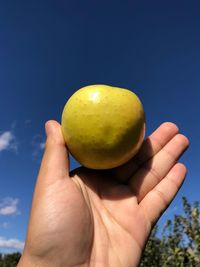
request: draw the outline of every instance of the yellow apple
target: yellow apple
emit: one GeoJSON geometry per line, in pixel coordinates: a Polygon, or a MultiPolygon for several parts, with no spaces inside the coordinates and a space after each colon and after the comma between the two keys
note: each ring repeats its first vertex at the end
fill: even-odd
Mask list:
{"type": "Polygon", "coordinates": [[[68,148],[73,157],[84,166],[93,169],[107,169],[116,167],[122,165],[134,156],[138,151],[144,139],[145,129],[145,114],[142,104],[136,94],[129,90],[111,86],[98,84],[84,87],[78,90],[70,97],[65,106],[62,115],[62,121],[61,123],[63,135],[68,148]]]}

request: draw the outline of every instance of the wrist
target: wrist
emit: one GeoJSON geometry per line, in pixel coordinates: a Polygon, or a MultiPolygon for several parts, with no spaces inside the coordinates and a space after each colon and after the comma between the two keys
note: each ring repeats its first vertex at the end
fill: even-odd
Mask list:
{"type": "Polygon", "coordinates": [[[46,259],[39,257],[34,257],[26,254],[22,254],[22,255],[18,264],[17,267],[61,267],[61,265],[57,264],[56,264],[53,262],[47,261],[46,259]]]}

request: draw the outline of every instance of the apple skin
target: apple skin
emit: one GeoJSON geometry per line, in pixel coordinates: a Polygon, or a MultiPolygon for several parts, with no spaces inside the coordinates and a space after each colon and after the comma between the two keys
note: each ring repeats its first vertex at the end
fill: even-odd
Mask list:
{"type": "Polygon", "coordinates": [[[69,151],[75,159],[85,167],[93,169],[108,169],[120,166],[128,161],[137,153],[143,142],[145,133],[145,114],[142,104],[137,96],[130,90],[101,84],[84,87],[76,91],[69,99],[65,105],[62,115],[61,125],[64,138],[69,151]]]}

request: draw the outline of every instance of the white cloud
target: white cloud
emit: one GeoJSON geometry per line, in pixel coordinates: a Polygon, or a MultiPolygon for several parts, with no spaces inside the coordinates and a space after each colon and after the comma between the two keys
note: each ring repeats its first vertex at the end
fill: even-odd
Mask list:
{"type": "Polygon", "coordinates": [[[39,144],[39,147],[42,151],[45,147],[45,142],[42,142],[39,144]]]}
{"type": "Polygon", "coordinates": [[[0,152],[4,150],[14,150],[17,154],[18,150],[18,143],[17,143],[15,135],[11,132],[13,131],[6,131],[0,134],[0,152]]]}
{"type": "Polygon", "coordinates": [[[0,215],[9,215],[18,214],[20,213],[17,206],[19,201],[16,197],[16,199],[10,198],[4,198],[0,204],[0,215]]]}
{"type": "Polygon", "coordinates": [[[5,150],[10,148],[11,144],[15,137],[14,136],[10,131],[7,131],[3,133],[0,136],[0,151],[5,150]]]}
{"type": "Polygon", "coordinates": [[[38,135],[33,136],[31,143],[31,144],[33,148],[33,150],[32,155],[34,159],[40,158],[45,147],[45,143],[44,138],[42,135],[36,134],[38,135]]]}
{"type": "Polygon", "coordinates": [[[4,222],[0,224],[0,228],[8,229],[10,227],[10,223],[8,222],[4,222]]]}
{"type": "Polygon", "coordinates": [[[7,239],[3,237],[0,237],[0,248],[7,248],[12,249],[23,250],[24,246],[24,242],[20,241],[21,240],[10,238],[12,239],[7,239]]]}

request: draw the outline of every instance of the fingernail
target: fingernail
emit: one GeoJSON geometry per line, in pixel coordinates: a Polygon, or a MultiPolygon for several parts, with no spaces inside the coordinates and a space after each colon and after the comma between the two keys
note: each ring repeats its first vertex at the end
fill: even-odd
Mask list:
{"type": "Polygon", "coordinates": [[[53,132],[53,127],[50,121],[47,121],[45,124],[45,129],[47,137],[50,136],[53,132]]]}

